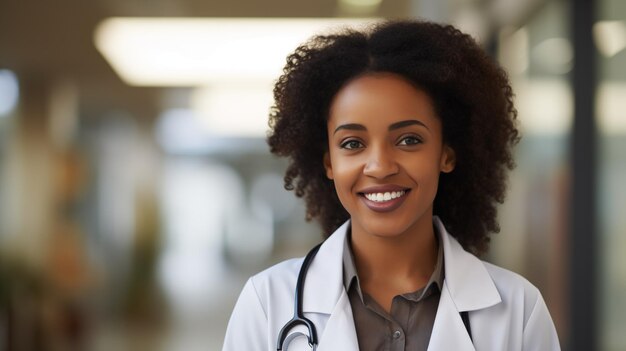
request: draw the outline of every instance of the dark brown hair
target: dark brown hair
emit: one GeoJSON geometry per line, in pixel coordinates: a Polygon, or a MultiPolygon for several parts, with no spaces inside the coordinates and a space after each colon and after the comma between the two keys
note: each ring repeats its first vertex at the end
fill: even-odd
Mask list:
{"type": "Polygon", "coordinates": [[[507,171],[513,168],[512,148],[519,140],[512,90],[506,74],[479,46],[472,38],[452,26],[420,21],[401,20],[383,22],[366,31],[345,30],[336,34],[317,36],[300,46],[288,57],[286,66],[274,89],[275,104],[270,113],[270,131],[268,141],[272,153],[289,158],[290,162],[284,178],[286,190],[295,190],[296,196],[305,198],[308,219],[319,219],[326,237],[350,217],[339,201],[332,182],[326,177],[323,165],[323,156],[328,147],[326,124],[332,99],[342,86],[359,75],[376,72],[388,72],[402,76],[428,92],[434,102],[436,111],[442,122],[444,142],[456,152],[456,165],[452,173],[441,173],[438,191],[434,203],[434,212],[465,248],[478,254],[487,250],[490,232],[499,232],[496,206],[505,199],[507,171]]]}

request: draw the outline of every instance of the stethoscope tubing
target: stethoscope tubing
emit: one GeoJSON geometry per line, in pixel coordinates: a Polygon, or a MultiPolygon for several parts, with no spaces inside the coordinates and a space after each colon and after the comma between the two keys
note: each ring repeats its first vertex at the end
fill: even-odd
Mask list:
{"type": "Polygon", "coordinates": [[[303,313],[303,295],[305,279],[310,265],[313,259],[317,253],[322,243],[320,243],[310,250],[304,259],[298,275],[295,292],[294,305],[294,315],[292,319],[284,325],[278,335],[277,346],[277,351],[283,351],[283,343],[284,343],[290,330],[294,328],[298,325],[304,325],[308,330],[309,335],[307,336],[309,345],[314,350],[316,349],[318,342],[316,328],[312,321],[305,317],[303,313]]]}

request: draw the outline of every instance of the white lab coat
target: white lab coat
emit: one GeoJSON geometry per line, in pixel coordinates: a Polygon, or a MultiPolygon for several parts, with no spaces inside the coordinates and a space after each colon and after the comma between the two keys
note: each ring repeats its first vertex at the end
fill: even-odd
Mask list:
{"type": "MultiPolygon", "coordinates": [[[[464,250],[457,240],[448,233],[439,219],[433,218],[443,245],[445,268],[445,276],[428,350],[462,351],[479,350],[509,351],[522,350],[560,350],[556,330],[539,290],[519,275],[480,260],[464,250]],[[473,341],[469,337],[460,315],[460,311],[468,311],[473,341]]],[[[297,276],[303,259],[291,259],[278,264],[250,278],[244,287],[234,309],[227,329],[223,351],[275,350],[279,331],[293,316],[293,303],[297,276]]],[[[312,262],[306,278],[303,297],[303,313],[315,324],[319,340],[318,351],[358,351],[358,344],[350,302],[342,280],[342,259],[344,243],[349,225],[348,221],[327,239],[312,262]]],[[[289,344],[288,350],[308,350],[306,339],[300,336],[289,344]]]]}

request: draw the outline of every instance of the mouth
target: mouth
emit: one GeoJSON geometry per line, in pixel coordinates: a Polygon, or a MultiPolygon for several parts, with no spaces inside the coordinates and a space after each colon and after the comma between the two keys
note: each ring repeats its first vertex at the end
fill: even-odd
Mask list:
{"type": "Polygon", "coordinates": [[[405,195],[407,191],[406,190],[402,190],[400,191],[383,192],[369,193],[363,193],[363,196],[367,198],[368,200],[380,203],[388,201],[399,198],[405,195]]]}
{"type": "Polygon", "coordinates": [[[394,210],[402,204],[406,198],[406,196],[410,191],[410,189],[393,187],[395,189],[368,189],[358,193],[364,204],[371,210],[378,212],[389,212],[394,210]]]}

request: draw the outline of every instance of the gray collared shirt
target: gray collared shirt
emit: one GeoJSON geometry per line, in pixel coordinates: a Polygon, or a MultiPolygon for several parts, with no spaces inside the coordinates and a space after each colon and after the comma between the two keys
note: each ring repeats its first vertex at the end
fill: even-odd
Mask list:
{"type": "Polygon", "coordinates": [[[350,242],[351,236],[349,231],[344,243],[343,258],[343,279],[345,288],[348,294],[353,314],[357,335],[360,350],[387,350],[391,351],[418,350],[426,350],[429,342],[440,297],[440,293],[444,278],[443,246],[439,244],[436,266],[428,282],[423,288],[393,297],[390,313],[386,312],[375,300],[361,290],[350,242]]]}

